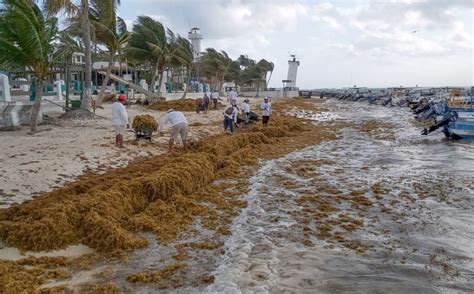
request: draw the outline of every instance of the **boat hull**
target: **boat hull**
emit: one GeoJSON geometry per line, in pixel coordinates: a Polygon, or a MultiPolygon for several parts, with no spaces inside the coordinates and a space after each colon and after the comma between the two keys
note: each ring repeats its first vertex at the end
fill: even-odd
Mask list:
{"type": "Polygon", "coordinates": [[[445,131],[445,134],[450,137],[458,137],[464,139],[474,139],[474,111],[470,110],[466,111],[465,110],[461,111],[457,110],[458,115],[458,119],[454,122],[449,123],[445,131]]]}

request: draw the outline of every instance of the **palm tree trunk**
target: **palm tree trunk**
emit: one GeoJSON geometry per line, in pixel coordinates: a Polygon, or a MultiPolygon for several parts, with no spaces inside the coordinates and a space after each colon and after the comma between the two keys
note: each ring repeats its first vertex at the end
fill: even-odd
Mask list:
{"type": "Polygon", "coordinates": [[[266,88],[268,88],[268,85],[271,79],[273,70],[271,70],[270,73],[270,75],[267,82],[266,83],[266,88]]]}
{"type": "Polygon", "coordinates": [[[218,90],[221,96],[221,92],[223,96],[224,95],[224,91],[223,93],[222,89],[224,82],[224,74],[225,76],[224,72],[223,74],[220,75],[222,76],[218,76],[218,80],[217,82],[218,86],[218,90]]]}
{"type": "Polygon", "coordinates": [[[160,74],[160,76],[158,86],[158,93],[157,93],[159,97],[163,96],[163,93],[161,91],[162,84],[163,82],[163,78],[164,72],[162,69],[159,74],[160,74]]]}
{"type": "Polygon", "coordinates": [[[96,102],[96,106],[100,106],[102,103],[105,91],[106,88],[110,79],[110,77],[114,63],[113,61],[114,59],[114,55],[112,52],[109,57],[109,62],[107,70],[106,75],[102,84],[102,86],[96,102]]]}
{"type": "Polygon", "coordinates": [[[183,78],[184,85],[184,89],[182,97],[179,99],[185,99],[188,91],[189,73],[191,70],[191,68],[183,68],[182,74],[183,78]]]}
{"type": "Polygon", "coordinates": [[[153,67],[153,70],[150,83],[150,87],[149,91],[153,93],[154,93],[154,91],[156,80],[158,68],[158,65],[151,66],[153,67]]]}
{"type": "Polygon", "coordinates": [[[122,77],[123,77],[122,70],[123,70],[122,67],[122,60],[121,56],[120,51],[118,51],[118,55],[119,69],[119,76],[122,77]]]}
{"type": "Polygon", "coordinates": [[[43,78],[38,78],[36,95],[34,104],[31,112],[30,121],[30,132],[33,133],[36,131],[37,127],[38,118],[40,110],[42,97],[43,93],[43,87],[44,81],[43,83],[43,78]]]}
{"type": "Polygon", "coordinates": [[[88,9],[89,9],[89,5],[88,0],[81,0],[81,24],[83,31],[84,50],[85,56],[85,76],[84,85],[83,89],[84,89],[83,97],[81,103],[81,108],[87,110],[89,109],[89,103],[92,91],[91,90],[91,85],[92,81],[91,74],[92,67],[91,48],[91,29],[90,25],[88,9]]]}
{"type": "Polygon", "coordinates": [[[187,94],[188,89],[187,84],[186,82],[184,88],[185,88],[183,94],[180,99],[185,99],[187,94]]]}

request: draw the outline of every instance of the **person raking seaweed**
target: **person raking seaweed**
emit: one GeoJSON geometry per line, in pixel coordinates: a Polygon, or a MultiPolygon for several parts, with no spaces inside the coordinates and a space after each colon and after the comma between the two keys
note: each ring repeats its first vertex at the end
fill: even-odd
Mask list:
{"type": "Polygon", "coordinates": [[[172,126],[171,131],[169,143],[169,150],[171,153],[174,143],[179,133],[182,140],[183,146],[185,150],[188,144],[187,140],[188,132],[188,122],[186,118],[183,113],[179,111],[175,111],[174,109],[169,109],[166,115],[161,119],[159,127],[159,132],[163,137],[163,131],[164,125],[168,122],[170,122],[172,126]]]}
{"type": "Polygon", "coordinates": [[[126,99],[126,95],[119,95],[117,101],[113,103],[111,108],[112,112],[112,125],[114,126],[116,135],[115,144],[116,147],[123,148],[123,136],[125,133],[126,129],[130,128],[129,119],[127,111],[124,105],[126,99]]]}
{"type": "Polygon", "coordinates": [[[234,116],[236,115],[236,111],[234,107],[232,106],[228,106],[223,113],[224,117],[224,130],[227,134],[228,130],[227,132],[228,128],[231,134],[234,130],[234,116]]]}

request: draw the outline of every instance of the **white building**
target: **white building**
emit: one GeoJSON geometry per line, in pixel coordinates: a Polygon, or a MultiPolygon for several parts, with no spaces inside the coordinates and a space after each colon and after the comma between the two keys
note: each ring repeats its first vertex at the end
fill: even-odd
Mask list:
{"type": "Polygon", "coordinates": [[[76,52],[72,54],[72,60],[71,60],[73,65],[84,65],[85,63],[85,55],[84,53],[76,52]]]}
{"type": "Polygon", "coordinates": [[[202,34],[200,33],[200,29],[196,27],[194,28],[192,28],[188,34],[188,38],[190,41],[193,47],[193,54],[194,60],[198,60],[201,56],[201,41],[203,38],[202,34]]]}
{"type": "Polygon", "coordinates": [[[287,88],[296,88],[296,83],[298,67],[300,64],[300,62],[296,60],[296,56],[294,55],[289,56],[291,57],[289,61],[288,62],[289,65],[287,79],[282,81],[284,83],[284,87],[287,88]]]}

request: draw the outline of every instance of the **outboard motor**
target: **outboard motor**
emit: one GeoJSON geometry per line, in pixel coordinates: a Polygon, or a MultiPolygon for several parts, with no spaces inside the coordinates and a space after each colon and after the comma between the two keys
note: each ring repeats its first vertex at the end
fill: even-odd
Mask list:
{"type": "Polygon", "coordinates": [[[381,105],[386,106],[390,103],[390,106],[393,106],[392,101],[392,96],[388,96],[390,97],[384,99],[381,103],[381,105]]]}
{"type": "Polygon", "coordinates": [[[442,120],[437,123],[429,128],[430,129],[425,128],[421,133],[423,135],[427,135],[432,132],[440,128],[440,127],[444,127],[443,131],[446,136],[447,137],[451,137],[446,127],[450,124],[448,123],[454,122],[458,119],[458,115],[457,112],[453,111],[449,111],[444,115],[442,120]]]}
{"type": "Polygon", "coordinates": [[[371,104],[376,104],[377,99],[378,99],[377,95],[370,94],[367,99],[370,105],[371,104]]]}
{"type": "Polygon", "coordinates": [[[434,113],[435,111],[436,115],[442,115],[446,113],[449,109],[446,101],[443,101],[441,102],[436,103],[432,106],[434,113]]]}
{"type": "Polygon", "coordinates": [[[436,114],[434,110],[433,109],[433,105],[429,104],[426,106],[430,106],[428,108],[417,115],[415,117],[416,120],[421,121],[427,120],[431,117],[436,114]]]}
{"type": "Polygon", "coordinates": [[[399,107],[403,107],[408,105],[409,103],[410,102],[406,99],[402,99],[398,101],[397,104],[399,107]]]}
{"type": "Polygon", "coordinates": [[[422,99],[417,105],[413,110],[414,114],[418,114],[429,109],[431,106],[426,99],[422,99]]]}
{"type": "Polygon", "coordinates": [[[369,94],[361,94],[359,98],[359,102],[360,101],[366,100],[369,96],[369,94]]]}
{"type": "Polygon", "coordinates": [[[426,104],[427,102],[425,98],[420,99],[418,102],[414,101],[414,99],[413,97],[409,97],[409,107],[413,110],[417,109],[418,108],[422,105],[426,104]]]}
{"type": "Polygon", "coordinates": [[[352,98],[352,101],[358,101],[362,96],[362,94],[354,94],[352,98]]]}

